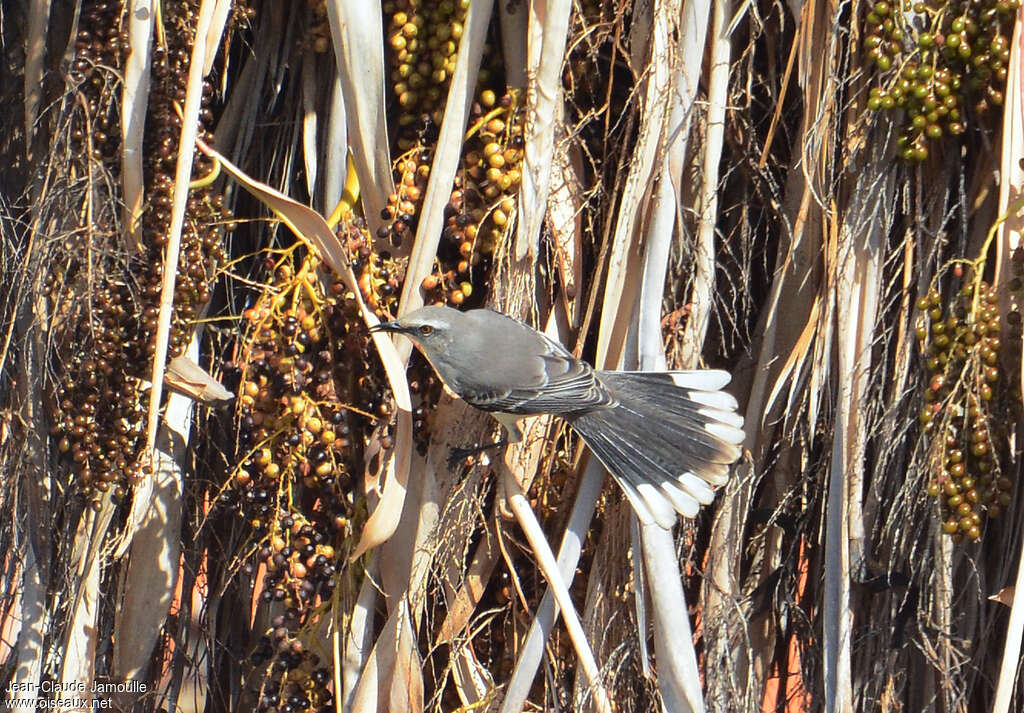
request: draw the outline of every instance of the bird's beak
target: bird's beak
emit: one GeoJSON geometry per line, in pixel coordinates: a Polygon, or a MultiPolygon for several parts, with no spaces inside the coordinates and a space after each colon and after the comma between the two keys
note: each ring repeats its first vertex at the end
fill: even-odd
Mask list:
{"type": "Polygon", "coordinates": [[[400,333],[405,330],[395,321],[381,322],[377,325],[369,328],[370,333],[382,332],[393,333],[400,333]]]}

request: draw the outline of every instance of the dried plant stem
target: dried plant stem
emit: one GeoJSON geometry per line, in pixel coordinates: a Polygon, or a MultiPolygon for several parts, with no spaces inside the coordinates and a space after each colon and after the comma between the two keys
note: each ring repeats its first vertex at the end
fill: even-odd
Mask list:
{"type": "MultiPolygon", "coordinates": [[[[155,341],[147,421],[145,450],[139,462],[150,463],[156,469],[156,442],[160,419],[161,401],[171,327],[174,297],[181,243],[195,151],[202,92],[204,58],[216,0],[203,0],[199,10],[188,78],[176,167],[171,218],[163,266],[159,313],[155,341]]],[[[128,524],[118,549],[118,555],[123,554],[149,505],[148,501],[151,487],[143,480],[144,491],[135,492],[128,524]]]]}
{"type": "Polygon", "coordinates": [[[506,468],[502,468],[502,480],[507,501],[529,542],[538,564],[561,611],[563,619],[584,672],[590,684],[595,705],[600,713],[611,713],[612,709],[608,693],[601,679],[601,674],[564,580],[561,575],[554,555],[521,487],[512,472],[506,468]]]}
{"type": "MultiPolygon", "coordinates": [[[[545,593],[521,647],[512,676],[507,686],[500,713],[517,713],[522,710],[542,658],[545,644],[555,623],[560,608],[556,603],[554,587],[550,587],[545,593]]],[[[575,570],[579,560],[587,530],[603,485],[605,470],[596,458],[591,458],[586,467],[559,550],[557,564],[562,579],[568,579],[575,570]]]]}
{"type": "Polygon", "coordinates": [[[1021,541],[1021,559],[1018,565],[1014,587],[1015,594],[1007,627],[1002,659],[992,713],[1008,713],[1013,696],[1015,679],[1020,665],[1021,650],[1024,637],[1024,539],[1021,541]]]}

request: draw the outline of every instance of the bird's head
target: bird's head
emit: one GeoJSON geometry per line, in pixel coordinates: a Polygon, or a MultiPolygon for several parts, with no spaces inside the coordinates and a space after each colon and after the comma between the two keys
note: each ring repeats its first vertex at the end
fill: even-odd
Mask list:
{"type": "Polygon", "coordinates": [[[443,352],[453,343],[453,329],[456,321],[463,315],[458,311],[447,307],[427,306],[416,310],[396,320],[382,323],[370,328],[369,332],[384,332],[401,334],[409,338],[428,354],[443,352]]]}

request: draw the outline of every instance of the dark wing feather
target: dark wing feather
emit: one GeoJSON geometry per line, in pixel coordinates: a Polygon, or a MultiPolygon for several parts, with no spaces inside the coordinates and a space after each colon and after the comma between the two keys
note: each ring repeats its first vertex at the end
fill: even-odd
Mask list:
{"type": "Polygon", "coordinates": [[[543,357],[545,369],[549,369],[548,378],[528,388],[518,387],[499,390],[475,390],[463,397],[472,405],[482,410],[518,414],[566,414],[614,403],[600,383],[589,365],[579,361],[558,361],[552,356],[543,357]]]}
{"type": "Polygon", "coordinates": [[[459,375],[456,392],[471,405],[482,410],[526,415],[547,413],[564,414],[614,404],[614,400],[599,380],[591,367],[542,334],[515,320],[509,320],[522,329],[508,336],[518,338],[514,348],[495,351],[492,367],[496,373],[505,373],[510,385],[483,384],[465,373],[459,375]],[[520,354],[520,360],[513,364],[503,363],[510,354],[520,354]]]}

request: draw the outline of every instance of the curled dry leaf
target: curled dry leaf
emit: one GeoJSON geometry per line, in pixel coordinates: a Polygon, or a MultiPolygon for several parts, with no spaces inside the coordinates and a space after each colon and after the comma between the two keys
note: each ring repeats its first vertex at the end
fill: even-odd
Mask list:
{"type": "Polygon", "coordinates": [[[989,600],[1001,603],[1009,607],[1013,606],[1015,594],[1015,586],[1008,586],[1002,588],[995,594],[988,597],[989,600]]]}
{"type": "MultiPolygon", "coordinates": [[[[387,540],[397,528],[404,501],[409,472],[412,437],[411,403],[403,360],[399,356],[390,337],[383,332],[371,335],[385,369],[398,409],[392,457],[387,460],[388,468],[379,503],[366,522],[359,544],[353,554],[353,559],[387,540]]],[[[312,248],[340,278],[353,295],[368,327],[380,322],[364,303],[356,279],[340,241],[320,214],[288,197],[266,184],[252,178],[203,141],[197,140],[198,149],[220,162],[224,170],[241,183],[243,187],[272,210],[279,219],[312,248]]]]}
{"type": "Polygon", "coordinates": [[[235,394],[227,389],[187,355],[182,355],[171,360],[168,365],[164,381],[171,390],[207,405],[219,408],[225,407],[234,399],[235,394]]]}

